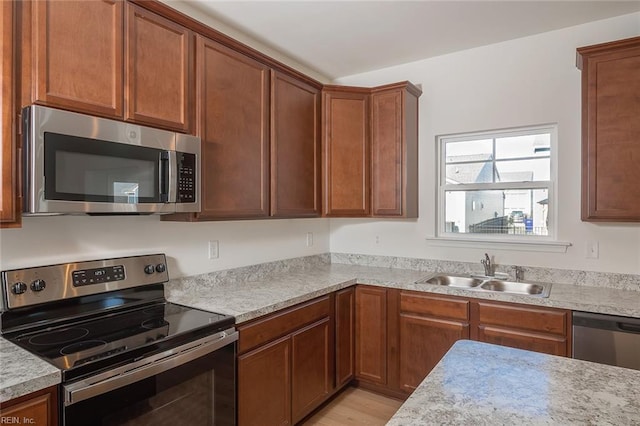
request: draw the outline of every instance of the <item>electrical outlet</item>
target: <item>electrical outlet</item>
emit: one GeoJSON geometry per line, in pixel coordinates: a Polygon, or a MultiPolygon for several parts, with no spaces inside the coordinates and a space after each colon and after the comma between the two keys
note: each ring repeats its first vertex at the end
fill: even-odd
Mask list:
{"type": "Polygon", "coordinates": [[[306,246],[308,247],[312,247],[313,245],[313,233],[311,232],[307,232],[306,235],[306,246]]]}
{"type": "Polygon", "coordinates": [[[375,236],[375,244],[380,244],[380,238],[379,236],[375,236]]]}
{"type": "Polygon", "coordinates": [[[599,242],[597,241],[589,241],[587,242],[586,251],[586,258],[597,259],[599,258],[599,242]]]}
{"type": "Polygon", "coordinates": [[[208,256],[210,260],[218,259],[219,257],[219,241],[217,240],[213,240],[208,242],[208,256]]]}

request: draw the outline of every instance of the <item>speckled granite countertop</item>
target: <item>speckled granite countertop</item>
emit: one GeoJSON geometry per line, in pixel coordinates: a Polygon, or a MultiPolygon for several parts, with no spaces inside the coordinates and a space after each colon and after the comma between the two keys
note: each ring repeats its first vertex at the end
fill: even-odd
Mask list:
{"type": "MultiPolygon", "coordinates": [[[[166,295],[169,301],[211,311],[234,315],[239,324],[273,312],[358,283],[443,294],[489,299],[634,317],[640,317],[640,291],[557,284],[553,284],[549,298],[543,299],[534,297],[472,291],[425,284],[414,284],[418,280],[435,274],[430,272],[393,268],[339,264],[315,263],[311,265],[302,265],[283,271],[274,270],[267,273],[259,266],[249,267],[174,280],[166,285],[166,295]]],[[[0,399],[5,400],[29,393],[60,382],[60,372],[47,363],[0,338],[0,399]]]]}
{"type": "Polygon", "coordinates": [[[437,424],[448,425],[640,425],[640,371],[627,369],[470,341],[458,341],[405,402],[386,425],[391,426],[437,424]]]}
{"type": "Polygon", "coordinates": [[[549,298],[543,298],[494,292],[483,292],[426,284],[415,284],[417,280],[434,275],[434,273],[412,270],[338,264],[329,264],[293,271],[233,278],[233,282],[201,276],[181,279],[167,286],[167,296],[170,301],[207,310],[235,315],[238,324],[357,283],[428,292],[511,302],[633,317],[640,317],[640,291],[558,284],[553,284],[549,298]]]}
{"type": "Polygon", "coordinates": [[[61,373],[57,368],[47,362],[0,337],[0,402],[4,402],[56,384],[60,383],[61,379],[61,373]]]}

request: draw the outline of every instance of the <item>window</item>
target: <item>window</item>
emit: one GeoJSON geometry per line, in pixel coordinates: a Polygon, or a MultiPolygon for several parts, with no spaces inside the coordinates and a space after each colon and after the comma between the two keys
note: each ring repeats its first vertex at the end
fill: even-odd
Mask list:
{"type": "Polygon", "coordinates": [[[503,239],[531,241],[537,239],[555,239],[553,213],[555,206],[553,199],[555,175],[553,159],[556,135],[556,125],[541,126],[468,134],[447,135],[438,137],[440,158],[438,236],[465,239],[503,239]]]}

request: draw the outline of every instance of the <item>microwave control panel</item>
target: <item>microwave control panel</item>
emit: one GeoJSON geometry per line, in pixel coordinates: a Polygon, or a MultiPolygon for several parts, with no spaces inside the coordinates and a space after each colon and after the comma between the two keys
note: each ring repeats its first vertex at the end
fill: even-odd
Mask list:
{"type": "Polygon", "coordinates": [[[178,183],[177,198],[176,202],[181,203],[185,203],[196,202],[196,155],[193,154],[177,152],[178,178],[178,183]]]}

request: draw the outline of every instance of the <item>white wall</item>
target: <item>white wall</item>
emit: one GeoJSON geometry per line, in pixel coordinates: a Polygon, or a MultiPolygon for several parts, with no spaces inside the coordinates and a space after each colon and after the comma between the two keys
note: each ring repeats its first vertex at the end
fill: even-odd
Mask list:
{"type": "Polygon", "coordinates": [[[498,263],[611,272],[640,273],[640,224],[619,225],[586,223],[580,221],[581,113],[580,88],[580,71],[575,67],[576,47],[590,45],[640,35],[640,14],[637,13],[411,63],[358,75],[340,78],[335,83],[368,86],[406,80],[422,85],[423,93],[419,103],[420,113],[420,208],[418,220],[377,220],[331,219],[331,251],[467,261],[478,261],[485,250],[493,253],[498,263]],[[574,244],[564,254],[498,250],[490,248],[444,248],[427,243],[425,237],[435,235],[436,163],[435,135],[504,128],[558,122],[558,208],[559,216],[558,239],[574,244]],[[586,259],[585,250],[588,241],[599,241],[599,259],[586,259]]]}
{"type": "Polygon", "coordinates": [[[329,252],[328,223],[327,219],[283,219],[190,223],[160,221],[160,216],[128,217],[124,216],[102,217],[78,216],[60,216],[56,217],[25,217],[21,229],[0,229],[0,270],[84,260],[153,253],[166,253],[169,259],[169,270],[171,278],[196,274],[271,261],[329,252]],[[208,240],[219,240],[219,258],[213,261],[208,258],[208,240]],[[306,232],[313,232],[313,246],[306,247],[306,232]]]}

